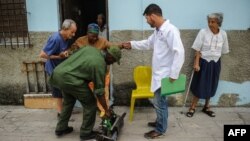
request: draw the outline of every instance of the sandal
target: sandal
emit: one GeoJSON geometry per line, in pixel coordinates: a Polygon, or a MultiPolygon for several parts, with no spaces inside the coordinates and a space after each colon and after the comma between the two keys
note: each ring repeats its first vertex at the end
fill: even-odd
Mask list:
{"type": "Polygon", "coordinates": [[[195,113],[195,109],[189,109],[189,110],[186,114],[187,117],[193,117],[194,113],[195,113]]]}
{"type": "Polygon", "coordinates": [[[162,137],[164,135],[161,133],[159,133],[154,130],[152,130],[144,134],[144,137],[148,139],[153,139],[162,137]]]}
{"type": "Polygon", "coordinates": [[[209,107],[204,107],[202,110],[202,112],[206,114],[211,117],[215,117],[216,116],[214,112],[209,109],[209,107]]]}

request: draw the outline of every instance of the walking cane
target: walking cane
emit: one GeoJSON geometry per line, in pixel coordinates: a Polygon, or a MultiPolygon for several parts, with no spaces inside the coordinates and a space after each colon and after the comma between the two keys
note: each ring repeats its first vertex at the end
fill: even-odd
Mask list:
{"type": "Polygon", "coordinates": [[[189,94],[190,89],[192,80],[193,79],[194,71],[194,69],[191,74],[190,81],[189,82],[188,89],[185,95],[185,99],[184,102],[181,113],[182,115],[184,113],[184,109],[186,104],[187,98],[189,94]]]}

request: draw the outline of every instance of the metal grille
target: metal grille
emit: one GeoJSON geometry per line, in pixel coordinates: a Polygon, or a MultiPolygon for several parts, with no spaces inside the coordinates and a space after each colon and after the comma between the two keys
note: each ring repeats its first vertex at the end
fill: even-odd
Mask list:
{"type": "Polygon", "coordinates": [[[26,10],[26,4],[25,0],[0,0],[0,46],[6,46],[4,47],[10,46],[13,48],[21,46],[25,47],[29,47],[30,45],[30,41],[29,37],[26,10]]]}

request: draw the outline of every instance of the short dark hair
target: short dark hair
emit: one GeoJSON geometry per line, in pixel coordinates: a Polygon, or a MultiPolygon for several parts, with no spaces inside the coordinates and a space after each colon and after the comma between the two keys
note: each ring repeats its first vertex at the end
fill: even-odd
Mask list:
{"type": "Polygon", "coordinates": [[[157,15],[162,16],[162,11],[160,7],[157,5],[155,4],[151,4],[147,6],[143,14],[143,16],[146,15],[156,14],[157,15]]]}

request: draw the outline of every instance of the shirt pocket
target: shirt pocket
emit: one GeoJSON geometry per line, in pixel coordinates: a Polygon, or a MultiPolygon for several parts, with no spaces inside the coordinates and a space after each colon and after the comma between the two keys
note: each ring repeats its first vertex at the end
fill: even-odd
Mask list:
{"type": "Polygon", "coordinates": [[[164,33],[161,34],[160,32],[157,36],[157,39],[154,45],[155,46],[156,46],[161,49],[164,49],[167,45],[167,37],[162,34],[164,33]]]}
{"type": "Polygon", "coordinates": [[[159,42],[164,43],[168,42],[167,41],[167,37],[163,35],[165,34],[161,33],[163,32],[159,33],[158,32],[158,36],[157,34],[159,42]]]}

